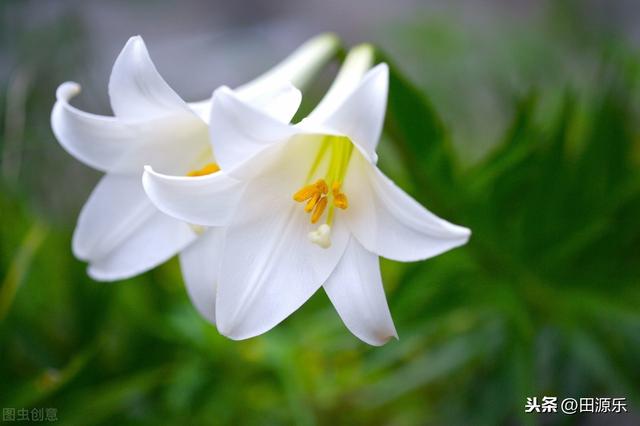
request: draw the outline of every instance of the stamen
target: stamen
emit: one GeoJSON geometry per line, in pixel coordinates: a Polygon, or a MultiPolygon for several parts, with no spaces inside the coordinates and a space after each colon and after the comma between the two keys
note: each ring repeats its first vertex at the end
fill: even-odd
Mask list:
{"type": "Polygon", "coordinates": [[[348,200],[347,196],[343,193],[339,193],[334,195],[334,199],[333,202],[335,206],[343,210],[348,208],[348,200]]]}
{"type": "Polygon", "coordinates": [[[293,199],[298,202],[301,202],[313,197],[317,193],[324,194],[328,194],[328,187],[324,179],[320,179],[313,184],[307,185],[300,189],[293,195],[293,199]]]}
{"type": "Polygon", "coordinates": [[[301,202],[306,200],[314,196],[314,195],[317,191],[316,184],[311,184],[313,185],[308,185],[304,187],[299,190],[293,195],[293,199],[298,202],[301,202]]]}
{"type": "Polygon", "coordinates": [[[326,222],[316,230],[308,234],[311,241],[325,248],[331,245],[329,236],[336,209],[347,209],[349,204],[347,195],[340,191],[341,186],[347,174],[347,170],[353,150],[353,144],[348,138],[341,136],[325,136],[321,143],[306,180],[306,185],[293,194],[293,199],[297,202],[305,202],[304,211],[311,214],[310,219],[311,223],[316,224],[323,216],[327,210],[326,222]],[[313,178],[319,174],[324,177],[310,183],[313,178]],[[318,170],[325,167],[324,176],[318,170]]]}
{"type": "Polygon", "coordinates": [[[194,170],[187,173],[187,176],[192,177],[204,176],[207,175],[212,174],[220,170],[220,167],[216,164],[218,163],[209,163],[200,169],[194,170]]]}
{"type": "Polygon", "coordinates": [[[315,224],[320,218],[322,215],[326,207],[328,202],[327,197],[322,197],[317,203],[313,211],[311,218],[311,223],[315,224]]]}
{"type": "Polygon", "coordinates": [[[339,208],[344,210],[344,209],[348,208],[348,199],[346,195],[340,191],[341,184],[339,181],[335,181],[332,186],[333,201],[333,205],[339,208]]]}
{"type": "Polygon", "coordinates": [[[324,179],[319,179],[316,183],[315,185],[318,190],[324,194],[327,194],[328,192],[328,186],[324,179]]]}
{"type": "Polygon", "coordinates": [[[312,197],[307,203],[304,208],[304,211],[308,213],[312,211],[322,196],[322,192],[316,192],[312,197]]]}

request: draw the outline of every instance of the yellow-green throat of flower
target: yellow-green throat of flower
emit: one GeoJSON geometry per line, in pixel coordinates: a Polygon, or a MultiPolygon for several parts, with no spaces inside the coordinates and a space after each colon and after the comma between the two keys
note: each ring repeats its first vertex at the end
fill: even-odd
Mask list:
{"type": "Polygon", "coordinates": [[[320,144],[320,147],[308,174],[305,185],[293,194],[293,198],[296,202],[305,203],[304,211],[310,214],[310,221],[315,225],[324,215],[327,210],[326,221],[318,229],[309,233],[309,239],[314,243],[324,248],[328,248],[331,244],[330,235],[331,226],[334,218],[336,207],[344,210],[348,208],[348,199],[346,194],[341,191],[353,150],[353,145],[349,138],[342,136],[325,136],[320,144]],[[325,174],[318,176],[318,170],[328,156],[329,158],[325,174]],[[318,179],[311,183],[314,178],[318,179]]]}
{"type": "MultiPolygon", "coordinates": [[[[214,162],[206,163],[202,168],[193,170],[187,172],[186,176],[191,177],[197,177],[204,176],[218,172],[220,168],[218,164],[214,162]]],[[[207,228],[204,226],[193,224],[189,224],[189,226],[192,230],[192,231],[198,235],[203,235],[207,228]]]]}
{"type": "Polygon", "coordinates": [[[217,163],[213,162],[209,163],[208,163],[201,168],[196,170],[189,171],[186,175],[186,176],[191,177],[196,177],[203,176],[211,174],[218,172],[220,168],[217,163]]]}

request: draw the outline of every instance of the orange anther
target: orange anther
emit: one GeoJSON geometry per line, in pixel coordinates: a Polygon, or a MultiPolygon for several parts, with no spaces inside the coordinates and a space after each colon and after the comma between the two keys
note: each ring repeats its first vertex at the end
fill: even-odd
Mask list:
{"type": "Polygon", "coordinates": [[[328,202],[326,197],[322,197],[316,204],[311,217],[311,223],[315,223],[319,220],[323,213],[326,207],[328,202]]]}
{"type": "Polygon", "coordinates": [[[305,212],[311,212],[319,200],[322,196],[321,192],[316,192],[312,197],[307,203],[304,208],[305,212]]]}
{"type": "Polygon", "coordinates": [[[319,192],[318,191],[315,185],[309,185],[305,186],[299,190],[293,195],[293,199],[298,202],[301,202],[313,197],[315,193],[319,192]]]}
{"type": "Polygon", "coordinates": [[[327,184],[324,179],[319,179],[315,184],[316,188],[321,192],[324,194],[327,194],[328,192],[328,188],[327,184]]]}
{"type": "Polygon", "coordinates": [[[334,195],[334,205],[339,208],[342,209],[347,209],[348,207],[348,199],[345,193],[338,193],[334,195]]]}

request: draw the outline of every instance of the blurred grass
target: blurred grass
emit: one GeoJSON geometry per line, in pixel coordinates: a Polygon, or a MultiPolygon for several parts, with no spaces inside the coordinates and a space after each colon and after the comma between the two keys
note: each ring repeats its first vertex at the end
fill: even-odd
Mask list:
{"type": "MultiPolygon", "coordinates": [[[[0,407],[56,407],[61,424],[476,424],[584,424],[585,416],[525,416],[523,408],[527,396],[555,395],[559,397],[627,396],[635,422],[640,402],[640,110],[638,102],[639,53],[614,38],[589,44],[598,66],[575,82],[571,73],[557,72],[554,85],[532,76],[532,55],[518,54],[526,85],[505,89],[506,126],[483,122],[501,135],[471,161],[462,150],[476,141],[456,139],[458,122],[444,119],[438,110],[442,92],[431,98],[404,74],[396,56],[381,55],[392,64],[390,98],[384,139],[380,147],[381,167],[431,210],[475,231],[469,245],[426,262],[405,265],[383,260],[383,275],[400,340],[379,348],[368,347],[347,332],[322,293],[275,330],[249,341],[235,342],[225,339],[195,313],[185,293],[175,260],[138,278],[110,285],[92,282],[70,252],[70,239],[75,211],[56,197],[68,197],[64,182],[72,182],[74,162],[57,149],[47,123],[55,86],[72,65],[61,63],[43,71],[42,64],[51,55],[7,40],[2,44],[19,50],[29,65],[31,79],[24,96],[24,129],[12,129],[10,83],[1,86],[0,153],[11,152],[10,165],[20,156],[22,166],[3,177],[0,192],[0,407]]],[[[81,29],[73,20],[60,27],[38,30],[82,57],[81,29]]],[[[454,39],[469,36],[441,24],[410,33],[418,51],[444,31],[454,39]]],[[[560,53],[577,51],[573,32],[557,40],[560,53]]],[[[462,53],[444,42],[441,53],[461,60],[462,53]]],[[[542,35],[531,42],[542,49],[550,43],[542,35]]],[[[463,103],[467,100],[448,95],[448,103],[463,103]]],[[[520,45],[514,42],[502,48],[516,52],[520,45]]],[[[430,52],[418,56],[427,62],[434,57],[430,52]]],[[[483,98],[468,101],[477,108],[483,98]]],[[[607,425],[623,418],[607,417],[607,425]]]]}

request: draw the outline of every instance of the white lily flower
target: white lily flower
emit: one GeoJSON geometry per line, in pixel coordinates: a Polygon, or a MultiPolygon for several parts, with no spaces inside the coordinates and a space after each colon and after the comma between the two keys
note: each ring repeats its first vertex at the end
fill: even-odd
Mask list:
{"type": "MultiPolygon", "coordinates": [[[[89,166],[106,173],[93,192],[81,211],[73,238],[72,248],[76,257],[89,262],[88,274],[98,280],[116,280],[131,277],[159,265],[194,242],[204,228],[189,225],[159,212],[145,195],[140,179],[144,165],[149,164],[167,173],[182,175],[201,175],[219,170],[209,140],[208,125],[210,100],[189,104],[182,100],[160,76],[150,58],[142,38],[137,35],[128,41],[115,62],[109,83],[109,94],[114,116],[102,116],[88,113],[71,106],[69,100],[80,92],[80,85],[70,82],[64,83],[57,89],[57,101],[53,109],[51,120],[54,133],[61,145],[72,155],[89,166]]],[[[333,56],[338,47],[338,39],[329,33],[310,40],[273,69],[257,79],[237,89],[236,95],[275,121],[288,123],[299,106],[301,94],[290,82],[303,85],[333,56]]],[[[217,236],[207,233],[206,237],[186,250],[180,260],[189,272],[194,269],[188,265],[198,264],[198,245],[206,245],[217,236]]],[[[227,186],[234,182],[226,178],[227,186]]]]}
{"type": "Polygon", "coordinates": [[[388,67],[383,63],[370,70],[373,58],[372,47],[362,46],[352,50],[330,90],[313,112],[298,125],[283,124],[248,104],[229,89],[219,88],[213,96],[210,129],[219,164],[232,177],[244,184],[228,188],[215,175],[190,178],[167,176],[146,168],[143,180],[148,195],[161,210],[184,221],[208,226],[215,225],[221,204],[236,212],[226,232],[218,279],[210,276],[209,291],[217,284],[217,294],[210,293],[206,303],[215,303],[215,321],[219,331],[232,339],[244,339],[266,332],[301,306],[319,287],[323,287],[347,327],[360,339],[372,345],[381,345],[397,334],[388,307],[380,274],[378,256],[400,261],[414,261],[428,258],[466,243],[470,235],[469,229],[450,223],[432,214],[399,188],[376,167],[376,150],[384,120],[388,87],[388,67]]]}

